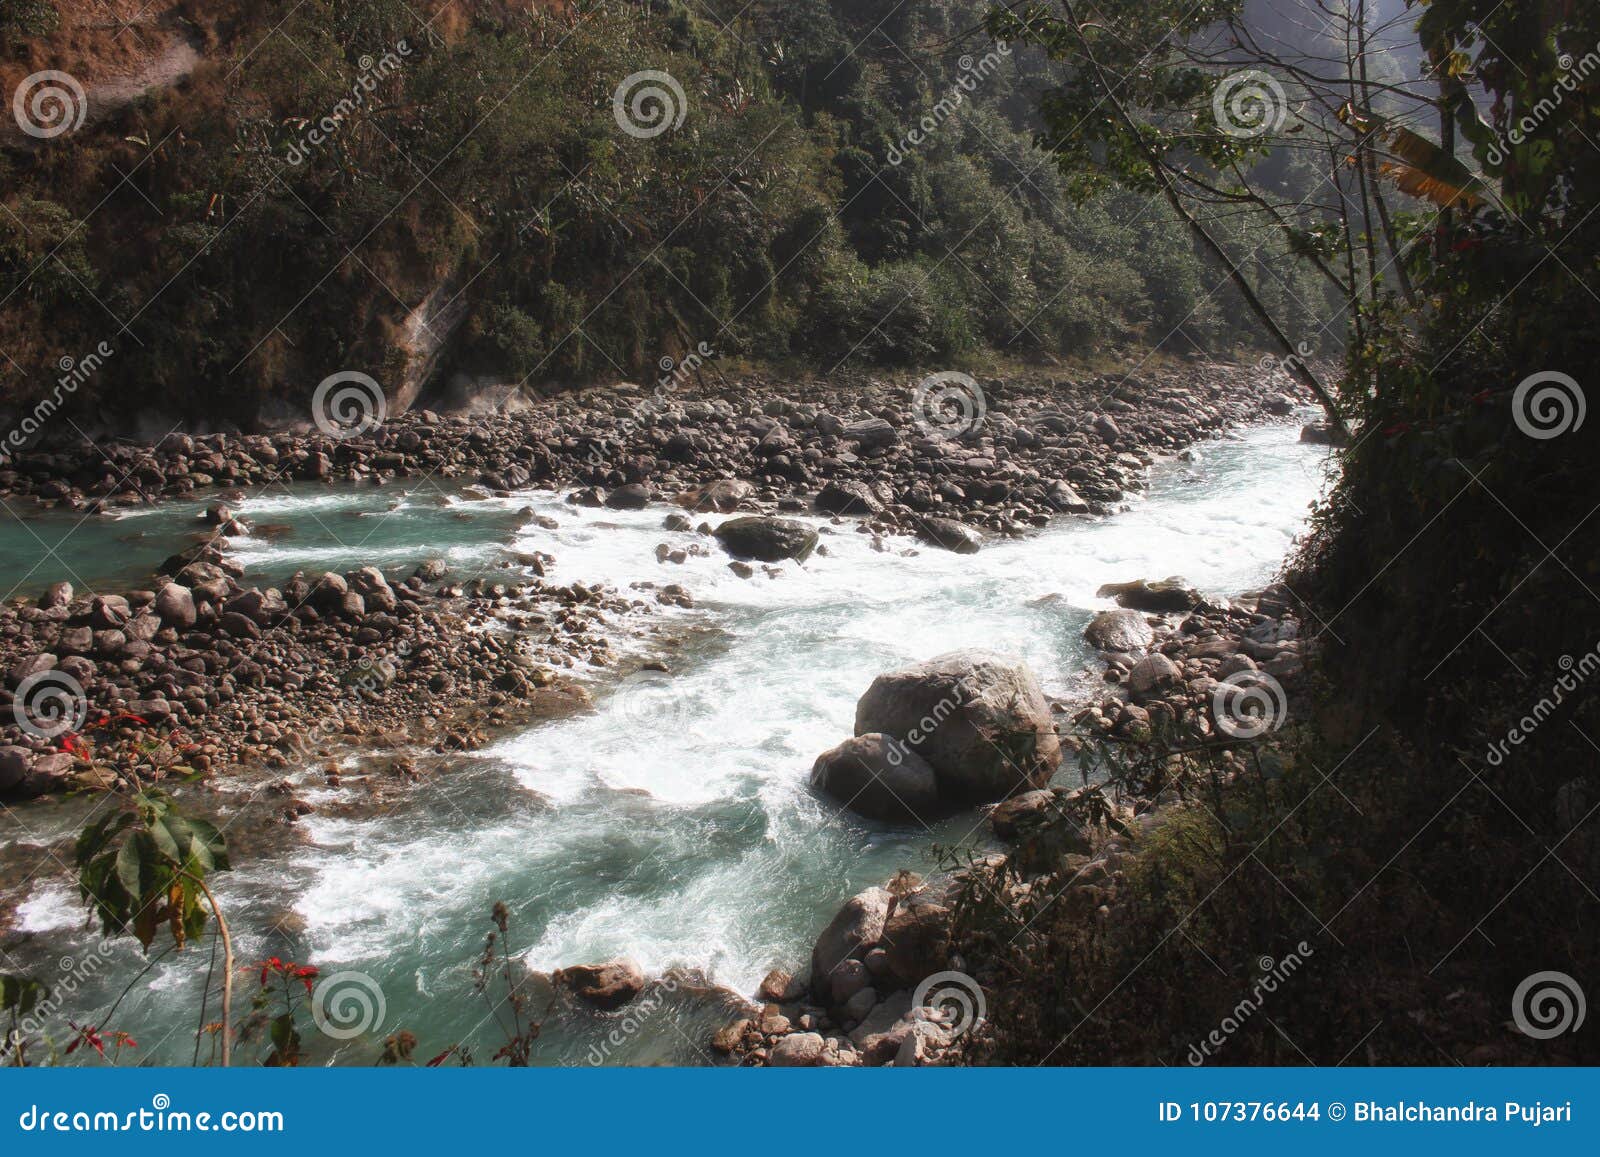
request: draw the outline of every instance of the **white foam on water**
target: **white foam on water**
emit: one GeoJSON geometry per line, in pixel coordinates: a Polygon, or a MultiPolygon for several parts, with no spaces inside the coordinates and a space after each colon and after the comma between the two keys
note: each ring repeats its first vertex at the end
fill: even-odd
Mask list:
{"type": "MultiPolygon", "coordinates": [[[[502,517],[526,507],[559,523],[554,531],[530,524],[487,543],[449,547],[451,561],[492,561],[503,549],[547,551],[558,559],[550,581],[610,584],[629,594],[632,583],[682,584],[695,598],[696,612],[659,611],[715,625],[721,633],[675,661],[670,676],[639,674],[598,693],[595,711],[529,728],[462,762],[463,791],[479,783],[488,819],[467,817],[426,781],[404,813],[368,819],[305,817],[306,845],[228,885],[235,893],[290,906],[303,918],[314,964],[399,971],[409,989],[429,978],[443,991],[480,945],[486,910],[498,898],[512,905],[527,961],[541,970],[628,954],[651,972],[687,965],[747,993],[772,965],[802,965],[813,936],[844,897],[907,866],[926,871],[932,842],[956,843],[981,824],[981,816],[959,816],[936,831],[886,828],[838,811],[806,787],[812,760],[853,732],[855,703],[877,673],[968,646],[1023,657],[1050,693],[1066,693],[1082,678],[1091,657],[1080,637],[1103,583],[1181,574],[1207,593],[1233,594],[1268,580],[1289,549],[1322,482],[1324,452],[1296,443],[1297,429],[1271,427],[1207,446],[1189,462],[1160,466],[1149,494],[1112,519],[1063,519],[1024,540],[992,541],[976,555],[958,556],[895,537],[882,552],[855,525],[816,518],[827,553],[740,580],[712,538],[661,529],[667,506],[625,512],[575,507],[547,490],[500,499],[464,499],[451,509],[502,517]],[[503,806],[508,778],[550,801],[546,809],[503,806]],[[656,544],[709,549],[681,565],[657,562],[656,544]]],[[[307,501],[322,517],[387,497],[344,493],[247,503],[248,518],[300,517],[307,501]]],[[[250,559],[283,569],[300,557],[292,543],[251,542],[250,559]]],[[[49,932],[63,899],[39,891],[24,907],[23,918],[49,932]]],[[[402,508],[439,516],[437,497],[418,493],[402,508]]],[[[390,557],[377,519],[368,561],[390,557]]],[[[406,562],[441,553],[410,545],[406,562]]],[[[695,525],[723,518],[690,514],[695,525]]]]}

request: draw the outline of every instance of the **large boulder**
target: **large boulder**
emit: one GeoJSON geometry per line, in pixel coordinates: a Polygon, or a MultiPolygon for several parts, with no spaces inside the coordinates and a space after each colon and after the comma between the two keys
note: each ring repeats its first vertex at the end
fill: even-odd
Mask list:
{"type": "Polygon", "coordinates": [[[826,1003],[832,999],[832,974],[845,960],[858,959],[881,938],[894,898],[885,888],[873,887],[849,899],[819,936],[813,948],[811,982],[814,993],[826,1003]]]}
{"type": "Polygon", "coordinates": [[[925,543],[960,554],[971,554],[979,551],[984,541],[983,535],[976,530],[952,519],[933,517],[917,519],[916,536],[925,543]]]}
{"type": "Polygon", "coordinates": [[[811,785],[863,816],[890,822],[926,823],[949,809],[942,807],[935,772],[918,754],[893,737],[879,733],[857,735],[818,757],[811,772],[811,785]]]}
{"type": "Polygon", "coordinates": [[[1100,612],[1093,618],[1084,633],[1085,639],[1099,651],[1127,653],[1144,650],[1153,642],[1153,631],[1140,612],[1127,609],[1100,612]]]}
{"type": "Polygon", "coordinates": [[[824,1038],[815,1031],[789,1034],[782,1038],[771,1048],[768,1064],[773,1067],[814,1067],[820,1064],[824,1048],[824,1038]]]}
{"type": "Polygon", "coordinates": [[[647,507],[653,499],[653,493],[650,487],[642,483],[630,483],[612,490],[605,498],[604,504],[607,508],[615,510],[641,510],[647,507]]]}
{"type": "Polygon", "coordinates": [[[803,562],[812,552],[818,543],[818,533],[811,527],[798,521],[762,516],[746,516],[728,520],[715,530],[714,534],[727,552],[735,557],[772,563],[790,559],[803,562]]]}
{"type": "Polygon", "coordinates": [[[887,919],[881,944],[886,954],[885,966],[888,975],[905,987],[914,986],[927,977],[946,968],[950,945],[950,910],[925,892],[917,892],[901,899],[887,919]]]}
{"type": "Polygon", "coordinates": [[[577,965],[562,969],[553,974],[552,979],[556,987],[565,989],[584,1002],[603,1011],[615,1010],[633,999],[643,990],[646,981],[640,965],[630,959],[617,959],[596,964],[577,965]]]}
{"type": "Polygon", "coordinates": [[[1132,582],[1107,584],[1097,590],[1097,597],[1114,599],[1119,606],[1138,611],[1155,613],[1188,612],[1200,603],[1202,597],[1180,577],[1171,577],[1160,581],[1137,580],[1132,582]]]}
{"type": "Polygon", "coordinates": [[[182,630],[191,628],[197,623],[197,610],[192,590],[177,583],[167,583],[157,592],[154,604],[155,610],[164,625],[182,630]]]}
{"type": "Polygon", "coordinates": [[[882,733],[902,739],[934,769],[941,797],[955,807],[995,801],[1015,793],[1047,785],[1060,761],[1060,745],[1041,687],[1026,666],[981,652],[957,652],[879,676],[857,704],[856,735],[882,733]]]}
{"type": "Polygon", "coordinates": [[[853,480],[829,481],[818,494],[815,500],[816,510],[829,514],[867,516],[877,515],[884,511],[884,504],[867,483],[853,480]]]}
{"type": "Polygon", "coordinates": [[[1140,700],[1157,697],[1165,692],[1177,689],[1182,683],[1182,670],[1173,660],[1163,654],[1157,653],[1141,659],[1130,671],[1128,677],[1129,689],[1135,699],[1140,700]]]}

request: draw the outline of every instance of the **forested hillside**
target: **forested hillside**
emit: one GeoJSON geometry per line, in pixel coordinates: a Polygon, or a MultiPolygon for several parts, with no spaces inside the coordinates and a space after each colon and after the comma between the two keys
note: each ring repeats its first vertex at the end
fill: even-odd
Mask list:
{"type": "MultiPolygon", "coordinates": [[[[1033,48],[995,46],[984,32],[981,0],[583,3],[363,0],[95,5],[29,0],[0,8],[0,67],[8,92],[38,70],[65,70],[83,85],[88,117],[68,133],[0,137],[0,405],[15,411],[56,389],[60,366],[108,343],[113,351],[64,401],[86,421],[126,422],[133,414],[218,424],[300,419],[314,384],[338,370],[373,374],[399,409],[452,383],[510,382],[527,389],[654,374],[657,362],[703,345],[720,358],[801,362],[818,372],[878,365],[945,366],[982,358],[1065,359],[1154,346],[1219,354],[1259,340],[1257,326],[1156,195],[1108,187],[1074,203],[1055,164],[1033,144],[1038,99],[1058,68],[1033,48]]],[[[1225,211],[1217,227],[1248,258],[1262,295],[1286,322],[1327,316],[1330,290],[1252,217],[1225,211]]],[[[1281,191],[1313,183],[1312,165],[1276,160],[1264,177],[1281,191]]],[[[1319,321],[1303,328],[1318,350],[1336,348],[1343,334],[1319,321]]]]}

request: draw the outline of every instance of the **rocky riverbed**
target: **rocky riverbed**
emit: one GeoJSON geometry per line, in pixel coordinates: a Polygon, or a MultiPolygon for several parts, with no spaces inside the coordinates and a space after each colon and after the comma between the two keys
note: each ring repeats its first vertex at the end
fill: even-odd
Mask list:
{"type": "Polygon", "coordinates": [[[930,547],[970,552],[991,535],[1019,535],[1060,515],[1106,513],[1141,482],[1151,458],[1235,426],[1293,410],[1290,379],[1252,367],[1199,363],[1138,378],[984,380],[968,387],[977,415],[953,430],[928,413],[914,382],[776,383],[761,379],[650,390],[626,384],[533,402],[511,413],[443,415],[421,410],[344,439],[304,433],[171,435],[151,446],[126,441],[25,451],[0,472],[0,491],[10,506],[101,513],[168,498],[215,494],[204,542],[174,555],[150,581],[122,593],[75,591],[66,582],[0,609],[0,707],[63,684],[67,726],[22,727],[33,706],[22,702],[0,731],[0,796],[14,800],[63,789],[110,786],[111,765],[64,738],[104,723],[95,736],[115,751],[165,738],[173,750],[139,765],[142,780],[179,766],[210,774],[240,763],[282,766],[360,739],[473,747],[490,728],[581,706],[586,693],[565,674],[609,662],[607,625],[688,598],[671,584],[629,593],[543,580],[548,556],[507,557],[499,574],[454,577],[436,560],[399,573],[297,574],[280,589],[244,586],[227,544],[243,530],[225,501],[288,480],[345,480],[418,489],[450,482],[502,497],[527,488],[573,488],[571,502],[631,509],[667,499],[686,509],[667,526],[683,530],[697,512],[751,511],[752,518],[722,525],[702,549],[727,551],[736,574],[809,554],[816,535],[774,515],[812,510],[854,520],[873,536],[912,534],[930,547]]]}
{"type": "MultiPolygon", "coordinates": [[[[1154,783],[1030,787],[1016,781],[988,813],[992,830],[1015,850],[985,857],[966,868],[925,881],[905,872],[848,900],[818,938],[808,961],[793,973],[777,969],[765,979],[750,1008],[714,1034],[711,1048],[739,1064],[781,1066],[910,1066],[952,1063],[984,1031],[984,991],[1004,982],[985,930],[962,925],[956,910],[975,896],[998,901],[1013,917],[1000,931],[1010,936],[1041,903],[1090,924],[1118,919],[1126,874],[1146,835],[1193,798],[1165,778],[1154,783]]],[[[1279,585],[1235,600],[1207,598],[1174,579],[1122,583],[1101,591],[1124,607],[1095,617],[1085,635],[1101,651],[1106,681],[1117,689],[1079,712],[1061,740],[1073,752],[1097,741],[1132,749],[1156,734],[1183,735],[1186,742],[1249,741],[1283,725],[1309,655],[1288,589],[1279,585]]],[[[981,672],[987,658],[947,656],[928,667],[981,672]]],[[[1243,750],[1217,752],[1224,780],[1246,768],[1243,750]]],[[[938,724],[970,737],[961,709],[938,724]]],[[[900,765],[884,765],[884,782],[899,783],[900,765]]],[[[931,669],[919,676],[926,684],[938,681],[931,669]]],[[[875,710],[870,690],[862,710],[875,710]]],[[[1006,678],[1032,679],[1025,669],[1006,678]]]]}

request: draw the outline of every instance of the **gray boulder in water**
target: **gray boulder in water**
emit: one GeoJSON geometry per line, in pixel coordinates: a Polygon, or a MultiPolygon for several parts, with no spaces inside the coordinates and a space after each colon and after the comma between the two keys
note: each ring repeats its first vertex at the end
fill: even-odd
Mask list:
{"type": "Polygon", "coordinates": [[[811,774],[810,784],[864,817],[891,822],[926,823],[950,810],[940,800],[937,778],[932,768],[916,753],[894,738],[878,732],[855,736],[817,758],[811,774]]]}
{"type": "Polygon", "coordinates": [[[941,798],[952,807],[999,801],[1017,792],[1047,786],[1062,757],[1047,703],[1035,676],[1024,666],[981,651],[957,652],[879,676],[858,703],[855,729],[858,736],[879,732],[901,739],[934,769],[941,798]]]}
{"type": "Polygon", "coordinates": [[[818,533],[809,526],[797,521],[761,516],[746,516],[728,520],[714,531],[715,536],[729,554],[735,557],[772,563],[790,559],[803,562],[817,546],[818,533]]]}

